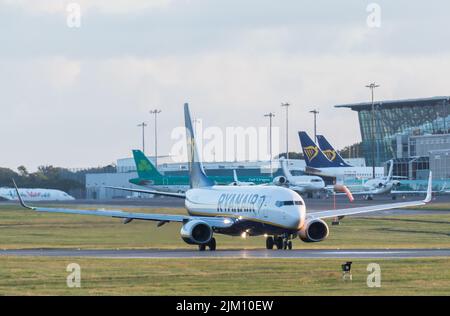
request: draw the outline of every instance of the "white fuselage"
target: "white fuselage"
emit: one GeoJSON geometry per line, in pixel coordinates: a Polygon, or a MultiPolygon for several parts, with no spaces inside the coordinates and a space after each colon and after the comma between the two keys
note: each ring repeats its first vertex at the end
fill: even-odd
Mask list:
{"type": "Polygon", "coordinates": [[[364,184],[364,188],[371,194],[378,195],[383,194],[387,194],[391,192],[393,187],[393,184],[391,183],[387,183],[384,185],[379,187],[377,186],[365,186],[364,184]]]}
{"type": "MultiPolygon", "coordinates": [[[[67,201],[74,200],[74,198],[63,191],[50,189],[27,189],[23,188],[18,190],[23,200],[28,202],[39,201],[67,201]]],[[[2,199],[17,201],[18,199],[15,189],[7,188],[0,188],[0,198],[4,198],[2,199]]]]}
{"type": "Polygon", "coordinates": [[[364,190],[372,192],[373,190],[373,194],[386,194],[391,193],[392,189],[399,184],[399,181],[395,180],[389,180],[386,178],[376,178],[378,179],[373,179],[366,181],[363,185],[364,190]]]}
{"type": "Polygon", "coordinates": [[[317,176],[292,176],[288,177],[289,187],[293,190],[300,193],[311,193],[320,191],[325,189],[326,185],[322,178],[321,178],[317,176]]]}
{"type": "MultiPolygon", "coordinates": [[[[186,192],[185,205],[190,215],[197,216],[218,216],[238,219],[240,221],[247,221],[253,224],[257,223],[260,230],[267,226],[267,231],[262,233],[269,233],[271,227],[281,228],[287,231],[297,231],[304,225],[306,212],[304,202],[300,195],[289,189],[281,187],[267,186],[211,186],[213,187],[192,189],[186,192]]],[[[248,234],[252,235],[251,230],[248,234]]]]}
{"type": "MultiPolygon", "coordinates": [[[[340,167],[318,168],[309,168],[307,167],[305,171],[311,174],[336,178],[339,182],[349,178],[354,179],[369,179],[373,177],[372,168],[370,167],[340,167]]],[[[375,177],[380,178],[384,176],[384,167],[375,167],[375,177]]]]}

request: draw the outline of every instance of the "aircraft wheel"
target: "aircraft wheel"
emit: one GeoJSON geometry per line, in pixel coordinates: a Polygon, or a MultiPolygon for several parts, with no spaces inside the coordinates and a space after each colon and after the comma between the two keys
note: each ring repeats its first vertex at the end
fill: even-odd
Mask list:
{"type": "Polygon", "coordinates": [[[266,249],[271,250],[273,249],[274,245],[274,241],[273,237],[267,237],[266,240],[266,249]]]}
{"type": "Polygon", "coordinates": [[[289,250],[292,250],[292,241],[288,241],[287,246],[289,250]]]}
{"type": "Polygon", "coordinates": [[[210,249],[210,251],[215,251],[216,249],[216,242],[215,238],[211,238],[211,239],[208,245],[210,249]]]}
{"type": "Polygon", "coordinates": [[[206,249],[206,245],[205,244],[201,244],[200,246],[199,244],[199,251],[205,251],[206,249]]]}
{"type": "Polygon", "coordinates": [[[283,239],[281,237],[277,237],[275,240],[275,243],[278,250],[281,250],[283,247],[283,239]]]}

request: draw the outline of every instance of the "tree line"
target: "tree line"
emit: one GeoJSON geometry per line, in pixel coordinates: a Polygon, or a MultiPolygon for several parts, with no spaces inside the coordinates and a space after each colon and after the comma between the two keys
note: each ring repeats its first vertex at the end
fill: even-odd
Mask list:
{"type": "Polygon", "coordinates": [[[116,172],[116,167],[112,164],[104,167],[92,168],[74,171],[64,168],[51,166],[39,166],[36,172],[29,172],[25,166],[19,166],[16,171],[9,168],[4,168],[0,167],[0,187],[13,187],[12,180],[13,178],[19,187],[28,188],[35,188],[54,189],[61,190],[68,193],[75,190],[85,190],[85,175],[88,173],[105,173],[116,172]]]}

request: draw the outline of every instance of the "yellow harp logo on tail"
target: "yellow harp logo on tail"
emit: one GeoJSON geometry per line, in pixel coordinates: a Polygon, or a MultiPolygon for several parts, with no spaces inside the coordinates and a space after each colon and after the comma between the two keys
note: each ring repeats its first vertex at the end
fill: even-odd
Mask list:
{"type": "Polygon", "coordinates": [[[319,152],[318,147],[314,146],[309,146],[304,148],[304,152],[308,159],[311,161],[317,156],[319,152]]]}
{"type": "Polygon", "coordinates": [[[330,161],[334,161],[336,158],[336,152],[333,150],[324,150],[323,152],[330,161]]]}

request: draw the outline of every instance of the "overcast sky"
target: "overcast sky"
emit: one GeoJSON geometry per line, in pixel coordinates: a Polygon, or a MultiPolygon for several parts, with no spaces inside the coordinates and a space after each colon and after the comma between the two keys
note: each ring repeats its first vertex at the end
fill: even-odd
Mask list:
{"type": "MultiPolygon", "coordinates": [[[[376,99],[396,99],[450,95],[450,30],[448,20],[450,5],[449,1],[377,1],[381,9],[381,28],[368,27],[366,7],[372,1],[350,0],[346,1],[252,0],[59,0],[0,0],[0,119],[1,143],[0,166],[14,168],[23,164],[33,170],[39,165],[53,165],[67,167],[84,167],[104,165],[131,154],[130,150],[141,146],[140,130],[136,125],[143,121],[153,122],[147,111],[156,107],[160,109],[159,154],[167,154],[174,143],[169,139],[172,129],[183,124],[182,104],[189,101],[194,117],[203,118],[205,126],[266,126],[268,121],[262,115],[272,110],[276,115],[274,123],[284,129],[284,116],[279,104],[286,101],[291,103],[291,150],[300,151],[296,130],[312,131],[313,125],[310,110],[319,108],[319,132],[324,134],[339,148],[360,140],[359,127],[356,114],[347,109],[335,109],[332,105],[366,101],[370,93],[364,86],[374,80],[382,86],[376,91],[376,99]],[[68,28],[66,5],[72,2],[80,4],[82,12],[80,28],[68,28]]],[[[153,153],[153,128],[147,130],[149,153],[153,153]]]]}

